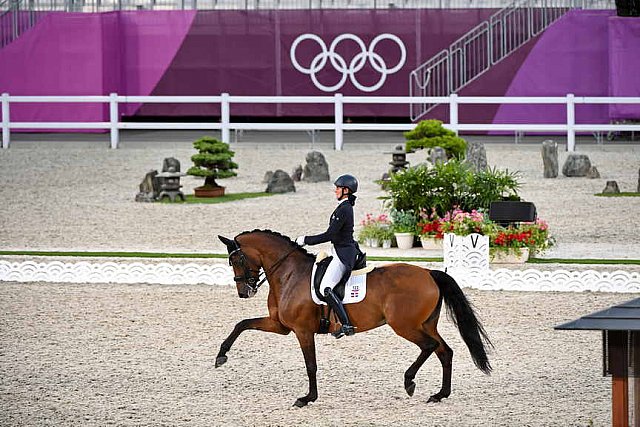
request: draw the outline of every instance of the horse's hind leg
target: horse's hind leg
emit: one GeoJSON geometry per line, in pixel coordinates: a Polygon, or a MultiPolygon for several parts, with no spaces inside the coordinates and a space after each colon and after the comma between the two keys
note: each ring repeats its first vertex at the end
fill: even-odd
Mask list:
{"type": "Polygon", "coordinates": [[[433,395],[429,398],[428,402],[439,402],[440,400],[449,396],[451,391],[452,362],[453,354],[452,350],[440,336],[436,331],[431,329],[427,324],[415,329],[403,329],[395,327],[390,323],[391,326],[397,334],[419,346],[422,351],[416,360],[406,371],[404,377],[404,387],[409,396],[413,396],[416,385],[414,380],[418,371],[426,361],[431,354],[435,351],[442,366],[442,386],[439,392],[433,395]]]}
{"type": "Polygon", "coordinates": [[[404,375],[404,386],[406,391],[409,396],[413,396],[416,385],[414,381],[416,375],[418,371],[426,361],[431,354],[435,351],[439,344],[436,340],[431,337],[420,327],[414,329],[400,328],[390,323],[390,325],[398,335],[417,345],[421,350],[421,352],[416,360],[407,370],[404,375]]]}
{"type": "Polygon", "coordinates": [[[429,398],[428,402],[438,402],[450,395],[451,391],[452,363],[453,355],[453,351],[439,335],[437,332],[434,332],[435,338],[439,344],[435,350],[436,354],[442,365],[442,386],[440,391],[429,398]]]}

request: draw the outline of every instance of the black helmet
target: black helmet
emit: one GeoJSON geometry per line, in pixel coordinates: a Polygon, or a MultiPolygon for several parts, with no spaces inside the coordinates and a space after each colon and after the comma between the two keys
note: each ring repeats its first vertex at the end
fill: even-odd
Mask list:
{"type": "Polygon", "coordinates": [[[346,174],[347,175],[342,175],[335,180],[334,185],[337,187],[345,187],[349,189],[352,194],[357,192],[358,186],[358,181],[354,176],[346,174]]]}

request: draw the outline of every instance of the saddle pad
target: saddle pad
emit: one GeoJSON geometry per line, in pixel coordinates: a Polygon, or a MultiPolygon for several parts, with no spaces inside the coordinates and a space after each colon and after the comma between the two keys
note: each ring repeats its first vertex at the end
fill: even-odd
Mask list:
{"type": "MultiPolygon", "coordinates": [[[[351,276],[345,285],[345,296],[343,299],[343,304],[357,303],[362,301],[365,297],[366,293],[366,274],[362,274],[355,276],[351,276]]],[[[324,301],[319,300],[314,289],[314,279],[316,272],[316,265],[314,262],[310,284],[310,290],[313,301],[319,305],[327,305],[324,301]]]]}

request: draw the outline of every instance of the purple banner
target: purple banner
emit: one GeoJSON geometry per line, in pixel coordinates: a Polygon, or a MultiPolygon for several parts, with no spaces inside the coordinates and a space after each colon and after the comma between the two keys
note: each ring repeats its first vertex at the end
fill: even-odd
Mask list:
{"type": "MultiPolygon", "coordinates": [[[[218,95],[225,92],[235,95],[282,95],[309,96],[341,94],[363,96],[408,96],[409,73],[494,13],[490,9],[441,10],[386,10],[193,11],[127,11],[98,14],[78,13],[51,13],[15,41],[0,50],[0,91],[16,95],[95,95],[116,92],[123,95],[218,95]]],[[[570,92],[578,96],[640,96],[640,74],[635,72],[640,64],[640,20],[614,17],[612,11],[573,11],[458,92],[462,96],[563,96],[570,92]]],[[[565,106],[531,106],[510,104],[501,106],[462,106],[459,119],[464,122],[529,123],[564,123],[565,106]]],[[[106,104],[11,104],[12,121],[106,121],[109,113],[106,104]]],[[[332,105],[248,104],[231,106],[232,116],[333,116],[332,105]]],[[[121,106],[121,113],[126,116],[219,116],[219,105],[148,104],[121,106]]],[[[599,122],[640,117],[640,105],[589,105],[577,107],[577,123],[599,122]]],[[[409,117],[407,105],[362,105],[345,105],[344,117],[409,117]]],[[[447,108],[439,108],[433,114],[447,119],[447,108]]]]}

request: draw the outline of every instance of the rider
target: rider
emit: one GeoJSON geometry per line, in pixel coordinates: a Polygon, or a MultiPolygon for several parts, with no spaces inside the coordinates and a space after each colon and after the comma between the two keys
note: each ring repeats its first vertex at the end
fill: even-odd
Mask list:
{"type": "Polygon", "coordinates": [[[345,309],[341,301],[334,292],[333,288],[342,281],[348,278],[354,266],[358,249],[353,237],[354,225],[354,217],[353,208],[356,198],[355,194],[358,187],[358,181],[354,176],[346,174],[339,177],[335,180],[335,194],[338,201],[338,205],[331,215],[328,229],[323,233],[312,236],[299,236],[295,242],[302,246],[306,244],[314,245],[331,241],[333,245],[332,253],[333,257],[321,282],[320,289],[329,305],[337,315],[342,325],[340,329],[332,334],[338,339],[344,335],[349,336],[355,334],[355,328],[351,324],[345,309]]]}

